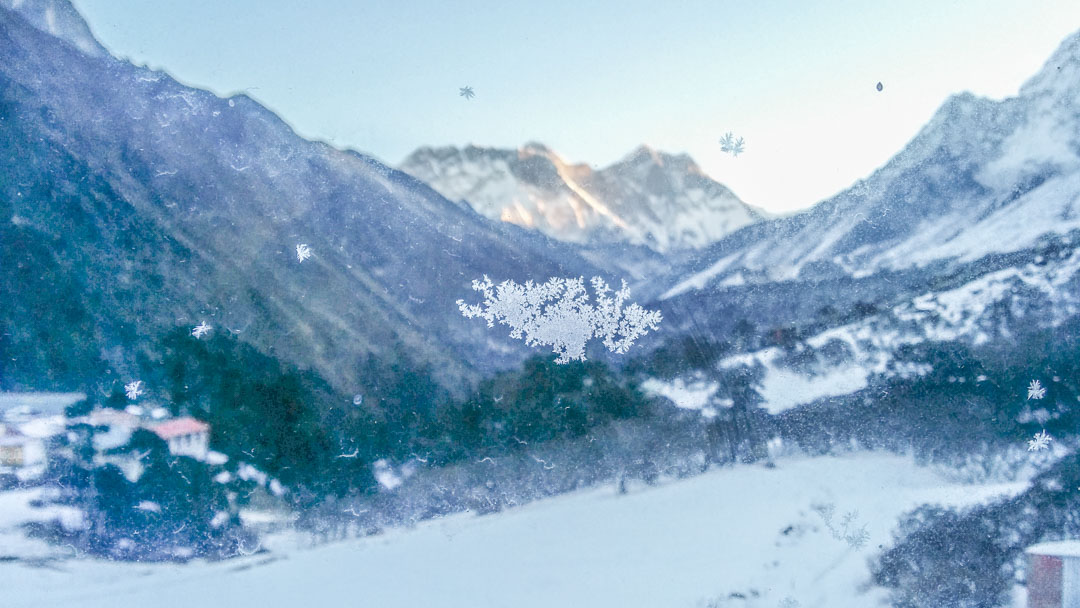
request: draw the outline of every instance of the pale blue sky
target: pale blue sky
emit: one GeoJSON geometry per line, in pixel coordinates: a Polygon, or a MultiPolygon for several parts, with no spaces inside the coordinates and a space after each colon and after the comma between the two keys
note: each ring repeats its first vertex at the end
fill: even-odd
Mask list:
{"type": "Polygon", "coordinates": [[[516,147],[528,141],[542,141],[571,161],[606,166],[642,142],[669,152],[686,152],[748,203],[779,212],[805,207],[846,187],[885,162],[909,140],[950,93],[966,90],[997,98],[1012,95],[1069,33],[1080,28],[1080,2],[1069,0],[744,1],[621,2],[316,1],[240,0],[73,0],[103,44],[118,55],[165,70],[186,83],[224,94],[246,92],[281,115],[302,135],[370,153],[394,165],[417,146],[446,144],[516,147]],[[728,130],[746,138],[746,154],[734,159],[720,151],[717,139],[728,130]],[[475,99],[459,98],[458,87],[473,86],[475,99]]]}

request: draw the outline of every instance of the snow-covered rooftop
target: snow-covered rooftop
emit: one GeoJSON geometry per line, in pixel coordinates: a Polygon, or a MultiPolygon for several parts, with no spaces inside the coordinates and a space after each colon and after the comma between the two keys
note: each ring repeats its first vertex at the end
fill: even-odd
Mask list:
{"type": "Polygon", "coordinates": [[[1041,555],[1059,557],[1080,557],[1080,540],[1065,540],[1042,543],[1029,547],[1026,551],[1027,554],[1041,555]]]}
{"type": "Polygon", "coordinates": [[[32,411],[55,414],[62,413],[67,406],[84,401],[87,397],[84,393],[72,392],[0,392],[0,413],[19,408],[26,408],[32,411]]]}
{"type": "Polygon", "coordinates": [[[167,421],[150,427],[152,431],[164,439],[205,432],[209,432],[209,425],[205,423],[189,417],[184,417],[167,421]]]}

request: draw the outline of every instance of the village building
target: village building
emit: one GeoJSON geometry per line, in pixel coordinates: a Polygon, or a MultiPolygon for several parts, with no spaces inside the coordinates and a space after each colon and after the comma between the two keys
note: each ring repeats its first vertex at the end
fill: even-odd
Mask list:
{"type": "Polygon", "coordinates": [[[72,392],[68,393],[50,392],[0,392],[0,421],[12,424],[18,424],[45,417],[63,416],[68,407],[85,401],[87,397],[85,393],[72,392]]]}
{"type": "Polygon", "coordinates": [[[22,483],[37,480],[43,476],[48,465],[48,445],[50,438],[63,433],[66,427],[65,410],[70,406],[85,401],[86,395],[82,393],[30,392],[0,392],[0,476],[22,483]]]}
{"type": "Polygon", "coordinates": [[[1070,608],[1080,606],[1080,540],[1066,540],[1035,545],[1025,550],[1028,558],[1027,583],[1027,608],[1070,608]]]}
{"type": "Polygon", "coordinates": [[[150,425],[148,428],[166,442],[171,454],[188,456],[205,462],[209,453],[209,436],[210,426],[206,423],[190,417],[181,417],[150,425]]]}
{"type": "Polygon", "coordinates": [[[20,482],[32,481],[41,477],[44,473],[47,465],[47,461],[45,441],[41,438],[28,436],[9,426],[0,423],[0,477],[5,477],[20,482]]]}
{"type": "Polygon", "coordinates": [[[111,464],[117,466],[130,481],[136,480],[142,475],[144,454],[126,448],[135,432],[142,429],[152,432],[165,442],[171,455],[190,457],[213,464],[222,464],[228,458],[209,449],[209,425],[192,417],[171,418],[166,407],[150,404],[133,404],[124,409],[98,408],[80,416],[67,418],[68,407],[86,401],[85,393],[0,392],[0,480],[23,482],[40,478],[47,468],[49,456],[73,458],[71,442],[76,441],[80,432],[89,433],[93,450],[93,461],[96,465],[111,464]],[[80,431],[79,424],[92,428],[80,431]]]}

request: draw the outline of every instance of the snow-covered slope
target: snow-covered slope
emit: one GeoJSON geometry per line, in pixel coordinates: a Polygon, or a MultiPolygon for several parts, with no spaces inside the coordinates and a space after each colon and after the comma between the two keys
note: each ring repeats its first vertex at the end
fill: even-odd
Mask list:
{"type": "MultiPolygon", "coordinates": [[[[761,365],[764,373],[761,385],[762,406],[774,414],[827,397],[845,395],[866,387],[873,374],[925,373],[929,368],[905,368],[896,364],[893,356],[904,346],[934,341],[957,341],[974,347],[988,343],[1008,343],[1024,330],[1059,327],[1080,312],[1080,247],[1077,233],[1062,237],[1043,253],[1027,252],[1030,259],[954,281],[936,289],[925,288],[880,311],[849,322],[829,326],[808,336],[788,350],[777,345],[725,357],[717,364],[722,368],[761,365]]],[[[715,404],[718,385],[699,373],[664,381],[650,380],[642,388],[666,397],[682,407],[702,409],[715,404]],[[699,388],[690,396],[676,390],[692,384],[699,388]]]]}
{"type": "Polygon", "coordinates": [[[473,147],[420,148],[408,157],[399,168],[427,183],[450,200],[466,201],[483,216],[533,228],[556,238],[577,243],[626,242],[645,245],[657,251],[701,248],[743,227],[761,220],[762,213],[739,200],[730,190],[708,177],[687,155],[668,155],[643,146],[615,164],[596,172],[584,164],[570,164],[542,144],[531,143],[518,150],[473,147]]]}
{"type": "Polygon", "coordinates": [[[56,562],[51,569],[0,561],[0,585],[7,608],[66,605],[83,607],[202,606],[206,607],[371,605],[387,608],[429,606],[452,608],[587,606],[591,608],[737,606],[741,608],[774,608],[789,597],[800,605],[861,608],[877,605],[884,595],[881,589],[863,587],[869,578],[867,559],[889,540],[900,514],[920,504],[969,505],[1022,491],[1026,483],[984,486],[960,485],[901,457],[861,452],[847,457],[779,460],[776,468],[745,464],[650,488],[634,488],[622,497],[611,486],[582,491],[482,517],[462,514],[371,537],[310,549],[273,550],[240,560],[182,565],[121,564],[73,559],[56,562]],[[856,510],[869,535],[865,549],[855,549],[829,535],[813,506],[833,504],[838,515],[856,510]]]}
{"type": "Polygon", "coordinates": [[[800,276],[809,267],[859,277],[884,269],[922,267],[941,260],[960,262],[976,260],[988,254],[1017,251],[1031,246],[1047,233],[1065,233],[1080,225],[1080,32],[1069,36],[1036,76],[1029,80],[1016,97],[995,101],[965,93],[951,97],[905,148],[866,180],[803,213],[750,226],[711,247],[670,284],[672,296],[738,276],[739,281],[783,280],[800,276]]]}

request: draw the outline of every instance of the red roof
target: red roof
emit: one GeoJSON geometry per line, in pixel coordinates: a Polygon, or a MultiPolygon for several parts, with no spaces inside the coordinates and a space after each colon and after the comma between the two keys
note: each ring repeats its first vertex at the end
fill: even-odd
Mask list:
{"type": "Polygon", "coordinates": [[[210,428],[208,424],[190,417],[184,417],[171,420],[152,426],[151,430],[163,439],[167,440],[175,437],[199,433],[208,432],[210,428]]]}

